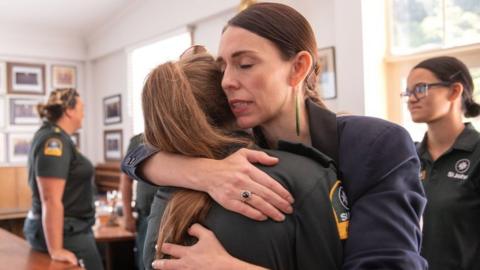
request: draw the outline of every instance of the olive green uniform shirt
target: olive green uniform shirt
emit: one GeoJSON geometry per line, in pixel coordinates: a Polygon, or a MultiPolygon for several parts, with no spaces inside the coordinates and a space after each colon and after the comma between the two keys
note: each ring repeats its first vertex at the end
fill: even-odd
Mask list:
{"type": "Polygon", "coordinates": [[[29,176],[29,184],[32,190],[32,212],[35,214],[41,214],[41,201],[36,179],[38,177],[52,177],[64,179],[66,181],[62,201],[64,208],[64,216],[85,219],[93,219],[95,214],[93,194],[93,178],[94,168],[90,161],[77,150],[69,135],[59,127],[49,122],[44,122],[40,129],[36,132],[33,138],[28,160],[29,176]]]}

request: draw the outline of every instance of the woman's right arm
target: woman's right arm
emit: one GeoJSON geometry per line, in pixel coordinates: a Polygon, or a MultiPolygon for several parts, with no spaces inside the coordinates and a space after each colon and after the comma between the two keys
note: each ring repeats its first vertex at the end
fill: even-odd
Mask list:
{"type": "Polygon", "coordinates": [[[265,165],[273,165],[277,163],[277,159],[269,156],[264,152],[246,149],[241,149],[222,160],[217,160],[201,158],[194,158],[162,152],[156,152],[149,150],[147,146],[140,146],[127,154],[122,163],[122,170],[134,178],[160,185],[182,187],[207,192],[214,200],[227,209],[257,220],[263,220],[269,217],[275,220],[280,221],[284,219],[283,213],[292,213],[291,203],[293,199],[289,192],[276,181],[251,164],[258,163],[265,165]],[[255,195],[246,203],[242,202],[241,193],[246,190],[250,191],[255,195]]]}
{"type": "Polygon", "coordinates": [[[37,177],[37,182],[39,189],[42,207],[42,224],[48,251],[52,259],[55,260],[69,262],[77,266],[77,258],[73,253],[63,248],[63,235],[64,213],[64,209],[62,201],[62,198],[65,185],[65,179],[63,179],[52,177],[37,177]]]}

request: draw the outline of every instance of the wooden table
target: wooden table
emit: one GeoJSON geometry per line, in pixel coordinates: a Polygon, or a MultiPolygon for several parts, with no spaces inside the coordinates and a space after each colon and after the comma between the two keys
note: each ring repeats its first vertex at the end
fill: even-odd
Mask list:
{"type": "Polygon", "coordinates": [[[23,228],[24,220],[27,215],[29,208],[0,208],[0,228],[4,229],[18,236],[23,237],[23,228]]]}
{"type": "Polygon", "coordinates": [[[104,225],[101,226],[97,225],[93,227],[93,231],[97,242],[112,242],[134,240],[135,238],[135,233],[130,232],[126,230],[122,224],[122,219],[119,218],[119,225],[117,226],[112,226],[112,227],[104,225]]]}
{"type": "Polygon", "coordinates": [[[6,220],[13,219],[24,218],[26,217],[29,210],[29,208],[1,208],[0,211],[0,220],[6,220]]]}
{"type": "Polygon", "coordinates": [[[122,225],[122,219],[119,219],[120,224],[118,226],[110,227],[105,225],[101,226],[93,226],[96,243],[105,247],[104,253],[105,265],[105,270],[120,269],[134,269],[135,265],[134,260],[134,255],[133,251],[135,244],[135,234],[126,230],[122,225]]]}
{"type": "Polygon", "coordinates": [[[28,243],[23,239],[5,230],[0,229],[0,270],[14,269],[15,270],[80,270],[81,268],[70,264],[54,261],[45,253],[38,252],[31,249],[28,243]]]}

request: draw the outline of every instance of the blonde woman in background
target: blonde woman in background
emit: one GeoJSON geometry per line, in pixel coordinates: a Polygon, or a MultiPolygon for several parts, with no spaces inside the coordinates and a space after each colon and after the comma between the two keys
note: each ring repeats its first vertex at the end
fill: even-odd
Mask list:
{"type": "Polygon", "coordinates": [[[38,112],[41,118],[45,120],[39,130],[35,133],[31,146],[28,159],[29,184],[32,190],[32,207],[24,223],[24,234],[33,249],[44,252],[48,252],[52,259],[82,266],[89,270],[101,270],[103,267],[91,227],[95,221],[95,213],[93,193],[93,178],[94,168],[90,161],[78,151],[70,137],[76,131],[81,128],[84,116],[84,104],[75,89],[60,89],[52,91],[47,103],[38,105],[38,112]]]}

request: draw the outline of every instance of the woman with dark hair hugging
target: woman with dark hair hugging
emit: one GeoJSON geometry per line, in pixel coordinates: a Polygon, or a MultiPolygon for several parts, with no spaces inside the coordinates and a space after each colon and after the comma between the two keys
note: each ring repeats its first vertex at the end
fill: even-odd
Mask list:
{"type": "MultiPolygon", "coordinates": [[[[146,267],[150,268],[155,256],[155,245],[159,244],[156,259],[169,257],[159,251],[164,242],[186,245],[194,244],[199,236],[195,234],[195,228],[199,227],[198,223],[212,230],[225,249],[221,251],[235,257],[236,267],[244,269],[259,268],[248,263],[271,269],[317,269],[322,266],[326,269],[340,269],[342,262],[342,244],[338,228],[348,221],[348,214],[340,184],[337,180],[335,168],[331,159],[311,147],[280,141],[277,150],[265,150],[268,154],[280,158],[279,164],[271,167],[257,166],[287,189],[297,199],[293,205],[295,212],[287,216],[284,222],[277,222],[272,220],[256,221],[234,212],[229,211],[213,201],[207,193],[187,189],[162,187],[157,193],[151,209],[145,246],[144,260],[146,267]]],[[[144,86],[142,98],[145,121],[145,140],[150,149],[189,156],[216,159],[222,159],[241,148],[259,149],[249,135],[236,129],[235,118],[230,109],[221,85],[222,74],[212,56],[204,52],[184,56],[177,62],[168,62],[159,66],[150,73],[144,86]]],[[[246,190],[242,194],[244,202],[259,199],[252,193],[246,190]]]]}

